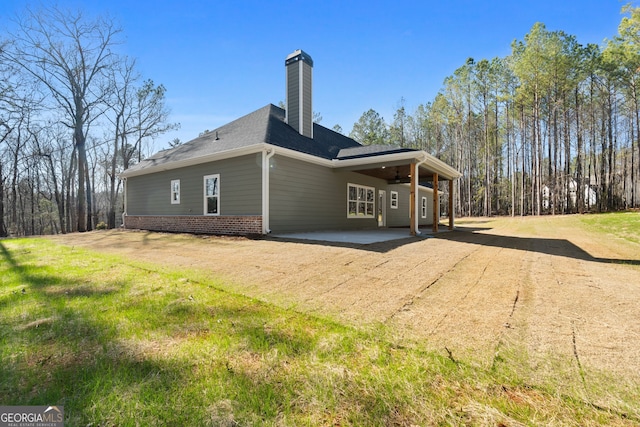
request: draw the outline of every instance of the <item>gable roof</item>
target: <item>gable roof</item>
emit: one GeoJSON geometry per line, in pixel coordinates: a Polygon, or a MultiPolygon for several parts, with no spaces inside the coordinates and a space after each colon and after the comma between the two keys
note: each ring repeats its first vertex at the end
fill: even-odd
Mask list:
{"type": "Polygon", "coordinates": [[[174,148],[161,151],[143,160],[120,174],[121,178],[150,173],[160,170],[186,166],[192,164],[245,153],[255,152],[266,144],[306,154],[327,161],[344,161],[369,158],[402,153],[427,154],[419,150],[394,146],[380,145],[363,146],[355,140],[315,123],[313,131],[314,139],[303,136],[285,122],[285,111],[271,103],[255,111],[174,148]]]}
{"type": "Polygon", "coordinates": [[[175,162],[181,162],[200,157],[204,157],[265,143],[293,150],[329,160],[334,159],[343,148],[361,146],[354,140],[314,123],[314,139],[302,136],[285,122],[285,114],[284,110],[272,104],[268,105],[179,146],[171,149],[161,151],[145,159],[123,172],[123,176],[175,162]]]}

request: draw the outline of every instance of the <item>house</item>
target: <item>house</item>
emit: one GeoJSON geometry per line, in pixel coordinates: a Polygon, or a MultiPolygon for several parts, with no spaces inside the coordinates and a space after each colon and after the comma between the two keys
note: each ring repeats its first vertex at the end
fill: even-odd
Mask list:
{"type": "MultiPolygon", "coordinates": [[[[588,183],[585,182],[583,185],[584,192],[583,193],[583,199],[584,207],[588,209],[596,205],[597,203],[597,194],[593,187],[588,183]]],[[[577,195],[579,190],[579,186],[577,182],[572,178],[570,178],[568,184],[570,200],[571,200],[572,206],[577,206],[577,195]]]]}
{"type": "MultiPolygon", "coordinates": [[[[583,185],[584,190],[582,195],[583,199],[583,207],[589,209],[597,204],[597,194],[592,185],[589,184],[586,178],[583,185]]],[[[566,183],[570,204],[568,208],[578,207],[578,203],[577,198],[579,190],[579,186],[576,180],[570,177],[566,183]]],[[[549,186],[543,184],[542,189],[542,206],[544,210],[549,210],[553,205],[553,199],[552,201],[553,192],[549,186]]]]}
{"type": "Polygon", "coordinates": [[[352,139],[317,124],[312,121],[312,59],[305,51],[297,50],[285,59],[286,87],[286,110],[270,104],[175,148],[159,152],[123,172],[125,204],[123,222],[125,228],[178,232],[243,235],[328,230],[372,229],[378,227],[409,227],[411,234],[420,233],[419,227],[428,225],[437,230],[439,215],[438,181],[449,180],[449,213],[452,209],[453,180],[461,176],[455,169],[423,151],[392,146],[364,146],[352,139]]]}

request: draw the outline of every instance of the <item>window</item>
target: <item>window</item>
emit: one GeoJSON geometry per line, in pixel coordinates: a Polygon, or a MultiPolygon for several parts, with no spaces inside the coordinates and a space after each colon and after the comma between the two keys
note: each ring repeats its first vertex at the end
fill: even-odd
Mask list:
{"type": "Polygon", "coordinates": [[[422,197],[421,200],[421,217],[423,218],[427,218],[427,199],[426,197],[422,197]]]}
{"type": "Polygon", "coordinates": [[[348,218],[375,218],[374,212],[375,188],[352,184],[348,184],[348,218]]]}
{"type": "Polygon", "coordinates": [[[398,209],[398,192],[396,191],[391,191],[390,194],[390,207],[393,209],[398,209]]]}
{"type": "Polygon", "coordinates": [[[219,215],[220,193],[220,177],[219,173],[214,175],[210,175],[204,176],[204,215],[219,215]]]}
{"type": "Polygon", "coordinates": [[[171,180],[171,204],[180,204],[180,180],[171,180]]]}

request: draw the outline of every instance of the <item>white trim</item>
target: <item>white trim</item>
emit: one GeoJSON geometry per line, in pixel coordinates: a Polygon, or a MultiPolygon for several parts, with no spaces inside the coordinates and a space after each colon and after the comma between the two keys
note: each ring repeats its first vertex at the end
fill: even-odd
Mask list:
{"type": "Polygon", "coordinates": [[[380,189],[378,191],[378,207],[377,211],[378,215],[377,221],[378,223],[378,227],[386,227],[387,220],[386,205],[386,190],[380,189]]]}
{"type": "Polygon", "coordinates": [[[270,150],[264,150],[262,153],[262,233],[267,235],[271,231],[269,227],[270,217],[270,160],[275,154],[275,149],[271,148],[270,150]]]}
{"type": "Polygon", "coordinates": [[[265,147],[272,148],[277,148],[278,154],[287,157],[326,167],[331,168],[335,168],[335,165],[332,160],[327,159],[304,153],[290,149],[280,147],[269,144],[264,144],[265,147]]]}
{"type": "Polygon", "coordinates": [[[207,163],[257,153],[266,150],[277,148],[278,154],[288,157],[334,169],[349,168],[371,165],[382,164],[399,161],[417,160],[424,160],[425,163],[420,163],[438,174],[443,180],[455,179],[461,176],[459,172],[448,165],[423,151],[396,153],[342,160],[338,159],[329,160],[324,158],[271,144],[259,143],[244,147],[218,152],[199,157],[171,162],[147,167],[141,170],[125,171],[118,175],[122,178],[144,175],[207,163]]]}
{"type": "Polygon", "coordinates": [[[359,184],[351,183],[347,183],[347,219],[376,219],[375,203],[376,195],[374,187],[367,186],[359,184]],[[354,187],[358,194],[360,189],[362,189],[365,191],[364,200],[361,200],[359,194],[356,195],[356,199],[350,199],[350,187],[354,187]],[[356,203],[356,214],[351,216],[350,212],[350,203],[356,203]],[[359,207],[361,203],[364,203],[364,214],[362,215],[359,214],[359,207]],[[367,201],[367,197],[370,190],[372,194],[372,198],[371,202],[367,201]],[[371,205],[371,214],[369,215],[365,212],[367,212],[368,205],[371,205]]]}
{"type": "Polygon", "coordinates": [[[299,117],[298,122],[299,130],[299,134],[302,135],[304,134],[304,92],[303,88],[304,84],[304,75],[303,77],[304,72],[303,63],[304,62],[301,58],[298,62],[299,70],[298,69],[299,77],[298,95],[299,107],[299,117]]]}
{"type": "Polygon", "coordinates": [[[241,156],[258,153],[270,144],[260,143],[236,149],[227,150],[189,159],[174,161],[157,165],[149,166],[141,170],[125,171],[119,174],[120,177],[130,177],[143,175],[187,167],[241,156]]]}
{"type": "Polygon", "coordinates": [[[220,179],[220,174],[212,174],[203,176],[203,216],[219,216],[221,211],[220,206],[221,208],[220,198],[221,194],[220,179]],[[214,178],[217,180],[217,193],[210,196],[207,195],[207,189],[206,185],[208,179],[211,179],[214,178]],[[208,213],[208,205],[207,201],[208,197],[216,197],[217,201],[216,212],[214,213],[208,213]]]}
{"type": "Polygon", "coordinates": [[[390,208],[393,209],[398,209],[399,203],[399,192],[397,191],[390,191],[390,208]]]}
{"type": "Polygon", "coordinates": [[[180,185],[180,179],[175,179],[170,181],[170,200],[171,204],[180,204],[180,190],[181,192],[180,185]],[[174,184],[176,184],[177,182],[177,191],[174,191],[174,184]],[[176,194],[178,198],[174,198],[174,194],[176,194]]]}
{"type": "Polygon", "coordinates": [[[165,171],[228,159],[262,152],[278,148],[278,154],[310,163],[319,165],[330,168],[336,167],[333,161],[312,155],[266,143],[260,143],[249,146],[210,154],[204,156],[147,167],[141,170],[125,171],[118,175],[122,178],[145,175],[165,171]]]}

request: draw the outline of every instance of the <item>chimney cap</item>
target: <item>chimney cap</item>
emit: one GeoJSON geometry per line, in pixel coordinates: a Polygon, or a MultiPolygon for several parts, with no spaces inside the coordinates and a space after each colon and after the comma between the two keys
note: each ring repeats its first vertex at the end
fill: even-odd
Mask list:
{"type": "Polygon", "coordinates": [[[309,65],[313,67],[313,61],[310,55],[302,50],[301,49],[297,49],[292,53],[287,56],[285,60],[285,65],[289,65],[290,64],[298,61],[301,60],[309,65]]]}

